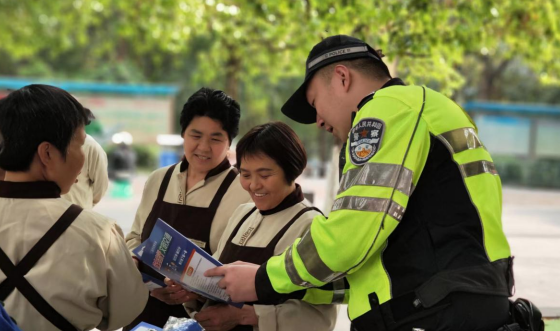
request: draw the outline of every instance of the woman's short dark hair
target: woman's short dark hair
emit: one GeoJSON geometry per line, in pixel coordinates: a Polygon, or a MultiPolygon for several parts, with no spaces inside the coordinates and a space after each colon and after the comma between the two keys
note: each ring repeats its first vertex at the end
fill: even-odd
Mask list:
{"type": "Polygon", "coordinates": [[[68,146],[77,128],[88,124],[93,117],[89,109],[83,107],[74,97],[64,90],[53,86],[34,84],[24,87],[12,92],[6,97],[0,100],[0,167],[7,171],[25,171],[29,170],[38,146],[45,141],[54,145],[65,157],[68,146]]]}
{"type": "Polygon", "coordinates": [[[203,87],[192,95],[185,104],[182,110],[180,118],[181,130],[181,135],[183,135],[186,129],[195,116],[206,116],[221,123],[223,130],[227,132],[230,144],[237,135],[239,130],[240,110],[239,103],[222,91],[209,88],[203,87]]]}
{"type": "Polygon", "coordinates": [[[283,170],[288,184],[293,183],[297,177],[301,175],[307,164],[307,157],[305,149],[301,141],[295,132],[287,125],[281,122],[270,122],[253,128],[241,138],[236,147],[236,156],[237,168],[241,168],[242,159],[248,156],[266,155],[275,161],[283,170]]]}

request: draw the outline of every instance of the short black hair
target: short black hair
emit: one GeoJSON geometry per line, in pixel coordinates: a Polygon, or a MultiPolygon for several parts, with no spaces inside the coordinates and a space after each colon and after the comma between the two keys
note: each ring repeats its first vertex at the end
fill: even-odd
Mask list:
{"type": "Polygon", "coordinates": [[[378,60],[371,58],[356,58],[358,59],[345,60],[333,63],[326,66],[320,69],[318,73],[326,80],[330,80],[332,77],[333,68],[337,65],[343,65],[347,67],[355,70],[361,73],[365,76],[378,80],[390,79],[391,75],[386,65],[382,62],[378,60]]]}
{"type": "Polygon", "coordinates": [[[181,133],[182,137],[186,129],[195,116],[206,116],[221,123],[223,130],[227,132],[230,144],[237,135],[239,130],[240,110],[240,104],[223,91],[204,87],[193,94],[184,105],[180,117],[181,133]]]}
{"type": "Polygon", "coordinates": [[[71,95],[66,91],[56,87],[47,85],[33,84],[24,87],[12,92],[0,101],[0,167],[7,171],[25,171],[29,170],[38,147],[43,142],[48,142],[54,145],[65,157],[68,146],[77,128],[87,125],[93,117],[89,109],[85,108],[71,95]]]}
{"type": "Polygon", "coordinates": [[[260,125],[253,128],[241,138],[236,147],[236,165],[239,170],[243,158],[249,156],[266,155],[272,159],[283,169],[287,183],[290,184],[294,182],[297,177],[301,175],[307,164],[307,155],[304,147],[301,141],[297,135],[286,123],[276,121],[260,125]]]}

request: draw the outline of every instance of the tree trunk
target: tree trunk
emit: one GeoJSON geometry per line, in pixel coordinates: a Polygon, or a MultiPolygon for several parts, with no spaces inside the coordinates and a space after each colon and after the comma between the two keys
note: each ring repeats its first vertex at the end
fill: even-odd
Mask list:
{"type": "Polygon", "coordinates": [[[483,56],[482,58],[483,68],[480,89],[478,94],[478,98],[482,100],[500,100],[501,94],[495,84],[498,78],[500,77],[507,67],[511,60],[509,59],[501,61],[498,65],[494,65],[494,64],[490,56],[483,56]]]}
{"type": "Polygon", "coordinates": [[[235,54],[233,46],[228,46],[228,58],[225,69],[226,75],[226,81],[225,92],[230,96],[237,101],[239,101],[239,83],[238,78],[241,71],[241,60],[235,54]]]}

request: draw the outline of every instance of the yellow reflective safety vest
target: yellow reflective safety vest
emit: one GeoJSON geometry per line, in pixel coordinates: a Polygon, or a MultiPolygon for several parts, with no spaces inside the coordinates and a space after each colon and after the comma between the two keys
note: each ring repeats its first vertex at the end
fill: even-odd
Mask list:
{"type": "Polygon", "coordinates": [[[302,299],[314,303],[325,303],[329,298],[341,298],[340,282],[338,295],[317,288],[346,278],[350,290],[344,293],[344,302],[348,302],[349,317],[355,323],[378,319],[386,309],[403,319],[421,310],[430,310],[442,303],[449,293],[460,292],[510,296],[513,278],[509,246],[502,228],[501,217],[501,182],[490,155],[478,137],[476,128],[469,116],[454,102],[441,94],[426,87],[394,85],[380,89],[361,102],[347,141],[345,163],[338,193],[329,217],[316,216],[307,235],[298,240],[281,255],[272,258],[257,271],[256,285],[259,301],[277,303],[290,297],[290,293],[309,289],[302,299]]]}

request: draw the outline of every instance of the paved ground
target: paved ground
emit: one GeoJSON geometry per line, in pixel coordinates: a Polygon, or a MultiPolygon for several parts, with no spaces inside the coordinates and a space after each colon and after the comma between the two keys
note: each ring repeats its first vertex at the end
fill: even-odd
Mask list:
{"type": "MultiPolygon", "coordinates": [[[[515,257],[516,291],[516,297],[525,297],[533,301],[541,310],[545,316],[560,318],[560,191],[519,188],[508,188],[503,189],[503,225],[515,257]]],[[[128,200],[110,198],[110,193],[96,206],[95,210],[116,220],[127,234],[130,230],[136,209],[139,204],[146,176],[140,176],[135,179],[133,184],[134,196],[128,200]]],[[[314,192],[315,203],[318,207],[323,208],[325,196],[325,180],[311,179],[301,183],[303,188],[314,192]]],[[[340,308],[336,331],[349,330],[349,324],[345,307],[340,308]]]]}
{"type": "Polygon", "coordinates": [[[514,263],[515,267],[517,297],[524,297],[533,301],[541,310],[545,316],[560,317],[560,195],[560,191],[548,191],[506,188],[504,192],[504,201],[503,216],[504,228],[512,249],[512,253],[515,257],[514,263]]]}
{"type": "Polygon", "coordinates": [[[545,320],[545,327],[546,331],[560,331],[560,320],[556,319],[557,320],[545,320]]]}

